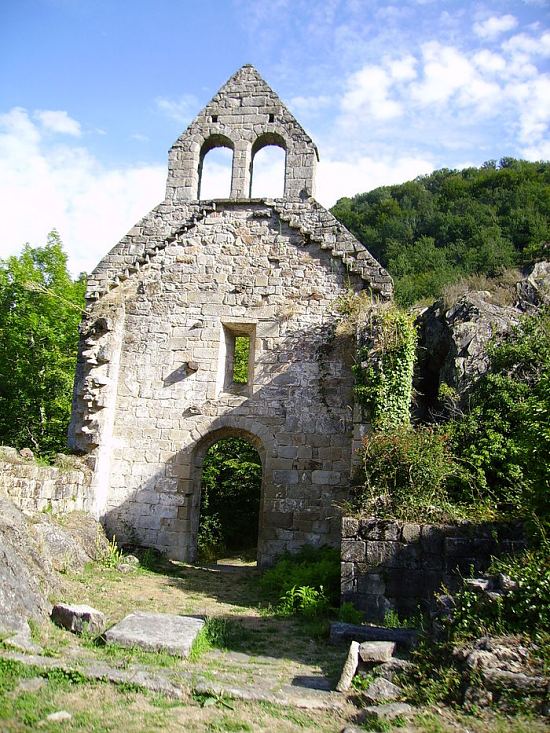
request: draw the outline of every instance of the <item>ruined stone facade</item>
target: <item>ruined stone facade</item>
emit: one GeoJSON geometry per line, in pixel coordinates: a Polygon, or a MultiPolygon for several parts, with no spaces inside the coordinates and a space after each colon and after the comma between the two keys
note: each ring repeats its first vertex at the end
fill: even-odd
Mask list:
{"type": "Polygon", "coordinates": [[[335,337],[338,298],[350,290],[368,289],[381,300],[391,297],[391,279],[364,247],[313,198],[316,146],[252,66],[244,66],[227,82],[170,150],[166,199],[135,226],[100,263],[88,280],[87,312],[83,322],[70,437],[72,446],[88,454],[93,470],[92,491],[95,511],[120,540],[131,539],[167,552],[170,557],[193,561],[196,553],[202,461],[209,447],[222,437],[241,436],[255,445],[262,459],[263,474],[258,547],[258,562],[265,564],[282,551],[308,543],[336,543],[339,539],[339,515],[333,504],[344,496],[349,482],[353,435],[352,356],[335,337]],[[285,192],[281,199],[249,199],[251,173],[255,154],[266,145],[280,146],[286,153],[285,192]],[[233,150],[231,197],[214,201],[200,200],[200,178],[205,154],[219,145],[233,150]],[[236,384],[232,376],[235,338],[246,337],[250,350],[247,384],[236,384]]]}

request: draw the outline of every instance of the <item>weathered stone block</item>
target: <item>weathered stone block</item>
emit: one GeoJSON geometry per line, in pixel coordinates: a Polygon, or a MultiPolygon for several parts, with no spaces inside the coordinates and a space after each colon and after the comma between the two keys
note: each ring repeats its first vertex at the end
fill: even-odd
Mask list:
{"type": "Polygon", "coordinates": [[[199,618],[156,613],[135,612],[127,616],[105,633],[106,644],[116,644],[126,647],[136,646],[148,651],[165,651],[176,656],[187,657],[190,651],[194,640],[204,625],[204,620],[199,618]]]}
{"type": "Polygon", "coordinates": [[[377,641],[368,641],[360,644],[359,649],[359,655],[362,661],[366,663],[380,663],[389,661],[393,656],[395,649],[395,642],[377,641]]]}
{"type": "Polygon", "coordinates": [[[81,634],[85,631],[91,634],[98,635],[102,633],[105,627],[106,621],[105,615],[101,612],[87,605],[75,605],[60,603],[53,606],[51,614],[52,620],[58,625],[63,627],[76,634],[81,634]]]}

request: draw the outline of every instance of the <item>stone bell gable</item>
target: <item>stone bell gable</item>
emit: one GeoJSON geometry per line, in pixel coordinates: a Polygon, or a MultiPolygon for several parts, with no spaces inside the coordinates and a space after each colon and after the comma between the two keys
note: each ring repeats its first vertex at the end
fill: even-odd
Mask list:
{"type": "Polygon", "coordinates": [[[82,323],[70,437],[72,446],[87,454],[93,470],[92,494],[95,511],[122,542],[126,538],[167,552],[172,558],[195,559],[199,520],[202,461],[209,447],[222,437],[239,436],[255,445],[263,461],[257,559],[265,565],[279,552],[302,545],[338,542],[338,513],[334,505],[345,496],[349,482],[353,432],[352,346],[335,337],[339,298],[348,292],[367,289],[380,300],[391,298],[392,279],[363,246],[332,215],[312,198],[316,146],[252,66],[244,66],[229,80],[171,148],[166,199],[142,219],[101,261],[88,280],[86,315],[82,323]],[[254,155],[267,144],[285,149],[285,190],[282,198],[249,198],[254,155]],[[227,199],[199,200],[204,156],[219,145],[233,150],[231,194],[227,199]],[[235,383],[233,365],[236,338],[245,338],[250,349],[247,382],[235,383]]]}
{"type": "Polygon", "coordinates": [[[284,195],[287,199],[306,198],[314,195],[314,176],[318,153],[314,143],[273,91],[260,76],[253,66],[245,65],[235,74],[226,83],[180,137],[170,150],[166,198],[175,201],[200,199],[200,177],[204,156],[214,147],[229,147],[233,152],[233,166],[230,198],[250,198],[251,180],[251,169],[254,156],[264,145],[273,145],[283,148],[286,153],[286,163],[284,195]]]}

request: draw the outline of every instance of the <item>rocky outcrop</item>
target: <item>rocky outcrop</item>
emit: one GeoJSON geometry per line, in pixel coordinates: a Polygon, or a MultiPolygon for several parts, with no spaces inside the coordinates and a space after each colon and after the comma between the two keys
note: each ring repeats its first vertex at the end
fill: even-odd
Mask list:
{"type": "Polygon", "coordinates": [[[424,417],[431,411],[441,409],[441,404],[438,400],[440,385],[445,384],[455,392],[458,404],[464,404],[469,390],[473,384],[488,368],[487,345],[493,337],[501,337],[517,324],[522,316],[550,303],[550,262],[539,262],[532,266],[516,283],[502,284],[486,290],[471,290],[462,294],[451,304],[441,300],[423,311],[418,318],[419,334],[418,366],[415,381],[415,388],[418,395],[418,417],[424,417]]]}
{"type": "Polygon", "coordinates": [[[62,591],[62,579],[55,571],[78,570],[87,562],[98,557],[104,550],[107,541],[98,523],[90,517],[81,513],[77,513],[60,518],[61,525],[51,516],[44,513],[28,517],[0,490],[0,635],[15,635],[16,643],[24,647],[32,647],[28,623],[30,619],[37,621],[47,618],[51,610],[50,595],[62,591]]]}

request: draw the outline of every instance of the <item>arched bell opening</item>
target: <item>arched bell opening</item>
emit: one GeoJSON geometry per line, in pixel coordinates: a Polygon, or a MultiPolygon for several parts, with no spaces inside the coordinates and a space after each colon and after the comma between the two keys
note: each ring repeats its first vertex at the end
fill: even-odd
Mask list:
{"type": "Polygon", "coordinates": [[[234,143],[227,137],[220,134],[214,134],[207,138],[201,148],[199,158],[197,199],[204,199],[229,198],[231,190],[234,149],[234,143]]]}
{"type": "Polygon", "coordinates": [[[276,133],[265,133],[257,138],[252,147],[250,167],[250,198],[280,198],[284,196],[285,190],[287,147],[286,142],[282,136],[276,133]]]}

